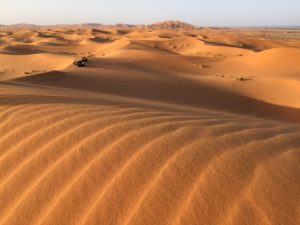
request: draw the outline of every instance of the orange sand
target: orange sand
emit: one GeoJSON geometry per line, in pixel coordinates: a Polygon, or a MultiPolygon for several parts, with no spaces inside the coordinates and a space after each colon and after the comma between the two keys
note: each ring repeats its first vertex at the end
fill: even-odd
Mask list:
{"type": "Polygon", "coordinates": [[[200,29],[178,22],[169,22],[132,28],[121,25],[114,27],[75,27],[1,28],[0,35],[0,225],[147,225],[161,224],[172,225],[236,225],[300,225],[300,41],[297,30],[286,31],[270,30],[263,33],[256,30],[200,29]],[[86,68],[77,68],[72,61],[84,56],[90,58],[86,68]]]}

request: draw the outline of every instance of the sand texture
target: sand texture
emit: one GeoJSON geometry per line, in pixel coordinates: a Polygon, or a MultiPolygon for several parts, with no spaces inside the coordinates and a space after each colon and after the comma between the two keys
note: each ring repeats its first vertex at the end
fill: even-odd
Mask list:
{"type": "Polygon", "coordinates": [[[180,22],[166,22],[144,27],[129,28],[124,25],[113,27],[42,27],[0,28],[0,225],[217,225],[300,225],[300,32],[296,30],[215,29],[211,28],[199,29],[180,22]],[[83,56],[88,58],[87,66],[79,68],[72,63],[83,56]]]}

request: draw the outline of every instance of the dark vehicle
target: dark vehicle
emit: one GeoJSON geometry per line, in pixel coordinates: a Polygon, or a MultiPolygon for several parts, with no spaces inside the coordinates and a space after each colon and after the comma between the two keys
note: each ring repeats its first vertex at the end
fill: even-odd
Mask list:
{"type": "Polygon", "coordinates": [[[74,63],[73,64],[78,66],[79,67],[85,67],[87,62],[88,62],[88,59],[85,57],[81,58],[83,59],[76,61],[78,60],[74,61],[74,63]]]}

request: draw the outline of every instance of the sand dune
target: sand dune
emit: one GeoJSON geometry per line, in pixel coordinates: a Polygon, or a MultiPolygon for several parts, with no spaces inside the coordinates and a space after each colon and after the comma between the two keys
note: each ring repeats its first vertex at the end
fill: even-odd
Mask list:
{"type": "Polygon", "coordinates": [[[191,28],[184,24],[169,23],[152,26],[153,32],[144,27],[121,31],[119,27],[101,28],[69,27],[22,29],[0,32],[1,46],[0,57],[0,225],[84,225],[117,224],[130,225],[161,224],[168,225],[205,224],[298,225],[300,214],[300,135],[299,48],[289,46],[283,47],[286,39],[276,40],[280,45],[259,51],[261,37],[254,32],[250,38],[257,41],[257,49],[239,46],[241,40],[248,41],[249,31],[238,30],[230,31],[191,28]],[[87,67],[79,68],[73,65],[73,60],[84,56],[89,58],[87,67]],[[212,44],[214,38],[220,45],[212,44]]]}
{"type": "Polygon", "coordinates": [[[64,56],[56,55],[45,53],[37,54],[16,55],[0,54],[0,67],[4,74],[2,74],[0,80],[12,79],[12,78],[28,76],[29,75],[39,73],[44,73],[48,71],[57,70],[61,70],[72,64],[73,60],[72,58],[64,56]]]}
{"type": "Polygon", "coordinates": [[[207,45],[202,41],[196,38],[190,37],[181,37],[177,38],[173,38],[172,40],[155,41],[151,44],[161,49],[187,56],[218,57],[241,56],[252,53],[252,51],[244,49],[234,47],[222,46],[217,46],[207,45]]]}
{"type": "Polygon", "coordinates": [[[148,26],[148,28],[153,29],[167,30],[182,29],[190,30],[197,29],[195,26],[179,21],[163,21],[165,22],[161,22],[153,24],[148,26]]]}
{"type": "Polygon", "coordinates": [[[292,69],[298,70],[300,67],[300,65],[297,63],[300,56],[300,49],[294,48],[272,48],[274,49],[267,50],[257,53],[238,58],[225,60],[224,62],[231,61],[227,63],[236,63],[237,67],[247,67],[244,69],[257,71],[266,70],[274,70],[277,74],[281,74],[292,69]]]}
{"type": "Polygon", "coordinates": [[[47,89],[8,83],[1,85],[1,147],[1,224],[36,224],[199,224],[199,220],[210,224],[235,224],[245,220],[250,224],[296,224],[297,208],[300,199],[295,198],[298,192],[300,131],[299,127],[282,123],[267,121],[211,111],[168,105],[85,92],[66,91],[61,89],[47,89]],[[269,204],[277,205],[270,211],[269,204]],[[293,198],[291,202],[287,195],[293,198]]]}
{"type": "Polygon", "coordinates": [[[234,89],[235,94],[237,91],[241,94],[275,104],[297,108],[300,108],[300,100],[299,78],[300,64],[296,62],[300,56],[300,50],[293,48],[273,48],[275,49],[266,50],[258,53],[246,55],[242,57],[233,58],[229,58],[215,64],[208,70],[212,73],[222,73],[228,80],[226,83],[222,82],[222,87],[227,86],[227,90],[234,89]],[[243,77],[250,80],[247,85],[235,85],[238,83],[233,80],[239,77],[243,77]],[[236,65],[233,68],[232,65],[236,65]]]}

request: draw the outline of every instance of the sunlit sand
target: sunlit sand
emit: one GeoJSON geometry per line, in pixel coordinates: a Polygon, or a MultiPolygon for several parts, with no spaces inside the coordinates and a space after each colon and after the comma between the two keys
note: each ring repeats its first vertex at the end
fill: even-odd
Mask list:
{"type": "Polygon", "coordinates": [[[199,29],[181,22],[167,22],[146,26],[101,26],[3,27],[0,31],[0,225],[121,225],[138,224],[197,225],[201,224],[298,225],[300,216],[300,31],[295,29],[199,29]],[[84,67],[78,67],[72,63],[84,57],[88,59],[84,67]]]}

